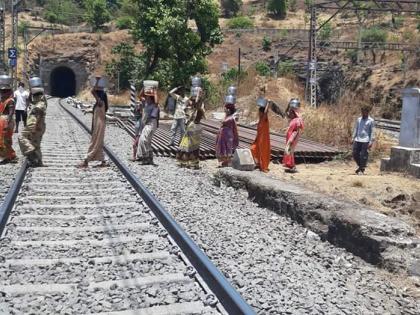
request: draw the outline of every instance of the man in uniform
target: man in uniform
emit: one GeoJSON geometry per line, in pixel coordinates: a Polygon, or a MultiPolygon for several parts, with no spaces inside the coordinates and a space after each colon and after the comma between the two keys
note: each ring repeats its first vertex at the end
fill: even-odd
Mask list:
{"type": "Polygon", "coordinates": [[[30,94],[31,109],[27,120],[27,124],[19,136],[19,144],[23,155],[27,157],[30,166],[35,167],[42,166],[41,140],[46,128],[45,122],[45,118],[47,107],[47,102],[44,95],[44,91],[42,87],[31,87],[30,94]]]}

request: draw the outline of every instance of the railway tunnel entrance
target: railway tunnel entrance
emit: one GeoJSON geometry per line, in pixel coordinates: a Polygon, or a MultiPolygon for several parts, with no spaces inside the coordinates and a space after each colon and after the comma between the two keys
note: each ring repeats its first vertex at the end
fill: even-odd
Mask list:
{"type": "Polygon", "coordinates": [[[64,66],[60,66],[51,71],[50,78],[50,91],[51,96],[60,97],[62,98],[76,95],[76,76],[74,72],[71,68],[64,66]]]}

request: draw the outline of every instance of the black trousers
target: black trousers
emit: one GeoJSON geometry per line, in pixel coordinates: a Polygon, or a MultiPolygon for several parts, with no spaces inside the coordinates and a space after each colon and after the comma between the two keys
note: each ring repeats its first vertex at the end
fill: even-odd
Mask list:
{"type": "Polygon", "coordinates": [[[20,121],[23,121],[24,126],[26,126],[27,120],[27,112],[24,110],[15,110],[16,124],[16,128],[17,130],[20,121]]]}
{"type": "Polygon", "coordinates": [[[356,163],[360,169],[364,170],[366,167],[368,159],[368,154],[369,156],[368,149],[369,143],[361,142],[357,142],[355,141],[353,145],[353,157],[356,163]]]}

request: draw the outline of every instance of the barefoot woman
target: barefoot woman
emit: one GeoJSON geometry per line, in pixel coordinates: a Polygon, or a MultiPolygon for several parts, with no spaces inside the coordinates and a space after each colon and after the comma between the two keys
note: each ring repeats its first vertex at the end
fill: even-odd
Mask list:
{"type": "Polygon", "coordinates": [[[100,77],[96,77],[96,82],[91,92],[95,99],[95,104],[93,109],[92,128],[92,135],[90,144],[87,156],[83,162],[78,166],[83,167],[87,167],[90,161],[101,161],[100,166],[107,166],[104,156],[103,148],[104,144],[104,140],[106,121],[106,112],[108,109],[108,101],[106,92],[104,91],[104,87],[99,85],[100,77]]]}

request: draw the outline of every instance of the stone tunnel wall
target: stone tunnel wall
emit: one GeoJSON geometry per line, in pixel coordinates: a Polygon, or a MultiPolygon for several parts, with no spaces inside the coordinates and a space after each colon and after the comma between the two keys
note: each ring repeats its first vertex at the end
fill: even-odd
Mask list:
{"type": "Polygon", "coordinates": [[[66,67],[70,69],[74,72],[75,76],[76,94],[82,90],[88,81],[89,73],[88,69],[86,64],[81,62],[70,59],[63,59],[59,58],[51,59],[45,59],[41,58],[40,63],[40,76],[43,81],[46,94],[51,95],[51,87],[50,80],[52,72],[56,69],[60,67],[66,67]]]}

